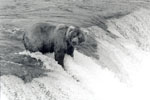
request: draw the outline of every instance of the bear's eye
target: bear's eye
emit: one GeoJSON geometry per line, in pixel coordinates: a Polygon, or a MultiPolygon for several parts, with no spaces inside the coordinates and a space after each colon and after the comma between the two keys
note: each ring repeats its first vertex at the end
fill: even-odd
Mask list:
{"type": "Polygon", "coordinates": [[[74,33],[72,36],[72,38],[74,38],[78,35],[74,33]]]}
{"type": "Polygon", "coordinates": [[[79,43],[83,42],[83,39],[79,37],[79,39],[78,37],[79,43]]]}
{"type": "Polygon", "coordinates": [[[72,37],[75,38],[77,36],[75,35],[72,37]]]}
{"type": "Polygon", "coordinates": [[[76,35],[79,36],[79,32],[77,32],[76,35]]]}

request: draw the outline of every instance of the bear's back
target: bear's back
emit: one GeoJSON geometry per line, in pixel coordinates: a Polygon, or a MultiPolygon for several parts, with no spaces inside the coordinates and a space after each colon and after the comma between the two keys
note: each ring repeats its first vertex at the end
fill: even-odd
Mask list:
{"type": "Polygon", "coordinates": [[[30,40],[34,42],[35,41],[40,40],[38,41],[43,41],[47,40],[47,42],[50,38],[51,37],[52,37],[54,31],[56,27],[57,26],[47,23],[37,23],[33,25],[31,25],[28,29],[27,36],[30,40]]]}
{"type": "Polygon", "coordinates": [[[28,26],[30,27],[26,29],[28,30],[27,31],[25,35],[24,36],[24,42],[26,49],[30,50],[31,51],[36,51],[41,50],[45,52],[48,50],[50,50],[53,45],[50,40],[50,36],[51,38],[53,34],[56,27],[56,26],[46,23],[37,23],[33,25],[28,26]]]}
{"type": "Polygon", "coordinates": [[[52,34],[53,34],[54,30],[55,30],[56,26],[53,25],[48,23],[36,23],[36,24],[32,26],[30,31],[34,34],[33,35],[37,34],[35,35],[40,35],[44,36],[44,35],[48,36],[52,34]]]}

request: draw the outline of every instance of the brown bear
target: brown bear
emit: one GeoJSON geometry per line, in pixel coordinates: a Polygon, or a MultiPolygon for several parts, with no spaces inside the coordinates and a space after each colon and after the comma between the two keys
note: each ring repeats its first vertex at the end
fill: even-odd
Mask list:
{"type": "Polygon", "coordinates": [[[54,25],[47,23],[37,23],[31,27],[23,36],[23,42],[26,49],[32,52],[34,52],[38,51],[44,53],[42,54],[46,53],[50,52],[50,53],[54,52],[55,60],[58,61],[58,64],[62,65],[63,69],[64,67],[64,57],[66,53],[72,57],[73,57],[74,47],[85,41],[85,35],[87,31],[86,31],[79,27],[75,26],[69,26],[62,24],[58,25],[54,25]]]}

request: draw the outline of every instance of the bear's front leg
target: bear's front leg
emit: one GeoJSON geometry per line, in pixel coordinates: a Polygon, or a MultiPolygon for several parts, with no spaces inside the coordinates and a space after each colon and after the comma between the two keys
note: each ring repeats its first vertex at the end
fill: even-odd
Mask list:
{"type": "Polygon", "coordinates": [[[74,49],[74,47],[70,46],[72,47],[67,48],[67,54],[71,56],[71,57],[75,56],[73,55],[74,49]]]}
{"type": "Polygon", "coordinates": [[[59,51],[55,51],[55,60],[58,61],[58,64],[62,65],[63,69],[64,67],[64,60],[65,54],[65,50],[57,50],[59,51]]]}

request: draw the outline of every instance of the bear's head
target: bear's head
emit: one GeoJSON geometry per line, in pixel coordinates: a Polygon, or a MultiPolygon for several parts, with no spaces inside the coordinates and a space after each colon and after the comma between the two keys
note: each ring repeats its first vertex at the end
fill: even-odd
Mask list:
{"type": "Polygon", "coordinates": [[[89,32],[79,27],[75,26],[69,26],[67,32],[66,33],[66,37],[70,44],[73,46],[79,45],[81,43],[85,42],[86,38],[86,36],[88,33],[89,32]]]}

